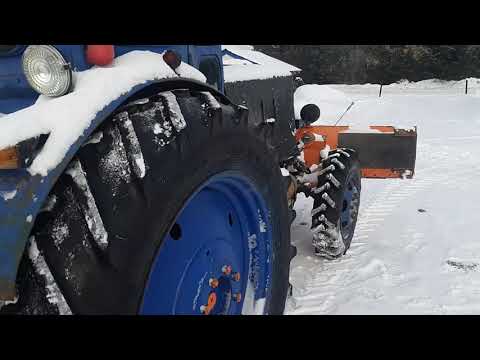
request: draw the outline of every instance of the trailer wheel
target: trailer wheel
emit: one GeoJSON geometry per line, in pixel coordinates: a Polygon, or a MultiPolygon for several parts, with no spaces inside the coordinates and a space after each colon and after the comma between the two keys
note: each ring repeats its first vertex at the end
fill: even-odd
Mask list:
{"type": "Polygon", "coordinates": [[[37,217],[29,248],[25,253],[17,283],[20,300],[3,308],[3,312],[26,313],[132,314],[283,314],[288,289],[290,254],[290,232],[286,190],[276,158],[267,145],[262,126],[254,124],[244,110],[215,98],[210,93],[175,90],[136,101],[123,108],[101,127],[82,148],[57,183],[44,210],[37,217]]]}
{"type": "Polygon", "coordinates": [[[318,186],[314,191],[314,208],[312,212],[312,221],[313,243],[316,255],[330,259],[334,259],[344,255],[349,248],[354,234],[360,203],[361,181],[360,169],[358,157],[355,151],[350,149],[337,149],[330,152],[328,158],[322,162],[322,169],[318,178],[318,186]]]}

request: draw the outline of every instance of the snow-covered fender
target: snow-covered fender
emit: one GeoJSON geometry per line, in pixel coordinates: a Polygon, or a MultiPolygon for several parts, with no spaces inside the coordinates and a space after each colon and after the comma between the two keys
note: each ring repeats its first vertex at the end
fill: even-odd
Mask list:
{"type": "Polygon", "coordinates": [[[16,293],[15,283],[19,264],[35,220],[49,194],[58,178],[86,140],[96,129],[101,124],[121,106],[131,101],[163,91],[182,88],[203,91],[210,91],[220,98],[224,102],[230,105],[231,101],[226,96],[207,84],[195,80],[182,78],[169,78],[165,79],[154,80],[135,86],[128,92],[120,96],[98,112],[88,127],[69,149],[62,161],[44,177],[37,175],[33,176],[25,169],[4,171],[0,177],[0,300],[14,300],[16,293]]]}

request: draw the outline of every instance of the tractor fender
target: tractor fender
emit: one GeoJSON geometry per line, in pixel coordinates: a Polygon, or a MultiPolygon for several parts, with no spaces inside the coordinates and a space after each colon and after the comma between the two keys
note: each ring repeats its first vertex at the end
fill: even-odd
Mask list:
{"type": "Polygon", "coordinates": [[[0,300],[11,301],[16,298],[16,289],[15,285],[18,268],[27,242],[37,215],[42,209],[50,192],[54,186],[58,178],[64,171],[79,149],[93,132],[116,111],[129,102],[163,91],[182,88],[198,91],[209,91],[218,97],[220,101],[226,104],[231,104],[230,100],[223,94],[209,85],[195,80],[183,78],[169,78],[149,81],[135,86],[131,90],[112,101],[96,114],[90,125],[69,149],[62,161],[44,177],[37,175],[33,176],[25,169],[5,171],[0,178],[0,300]]]}

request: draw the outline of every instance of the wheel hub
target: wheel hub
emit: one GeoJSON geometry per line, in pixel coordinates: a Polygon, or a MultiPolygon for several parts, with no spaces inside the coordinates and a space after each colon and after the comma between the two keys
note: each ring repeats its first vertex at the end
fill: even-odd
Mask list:
{"type": "Polygon", "coordinates": [[[265,298],[271,263],[269,257],[270,241],[270,227],[264,209],[255,198],[251,188],[245,189],[238,186],[234,181],[222,182],[215,186],[208,185],[196,193],[181,213],[172,228],[175,232],[166,237],[153,266],[144,296],[143,313],[203,314],[208,315],[241,314],[245,297],[265,298]],[[249,239],[253,234],[257,240],[257,246],[253,250],[249,245],[249,239]],[[255,293],[250,296],[247,290],[253,288],[255,293]],[[255,278],[256,287],[248,285],[255,278]]]}
{"type": "Polygon", "coordinates": [[[209,292],[207,303],[200,306],[201,313],[205,315],[225,315],[229,313],[231,306],[237,306],[241,303],[242,297],[239,281],[241,277],[230,274],[226,274],[222,271],[223,275],[218,278],[210,278],[209,283],[209,289],[206,290],[209,292]]]}

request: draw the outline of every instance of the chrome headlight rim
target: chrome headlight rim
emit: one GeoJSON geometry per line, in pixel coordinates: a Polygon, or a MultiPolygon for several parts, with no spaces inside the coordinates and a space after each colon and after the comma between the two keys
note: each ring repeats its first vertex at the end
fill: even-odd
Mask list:
{"type": "Polygon", "coordinates": [[[71,91],[72,85],[72,72],[69,64],[58,50],[53,45],[30,45],[25,50],[22,57],[22,69],[29,84],[37,93],[50,97],[59,97],[64,95],[71,91]]]}

